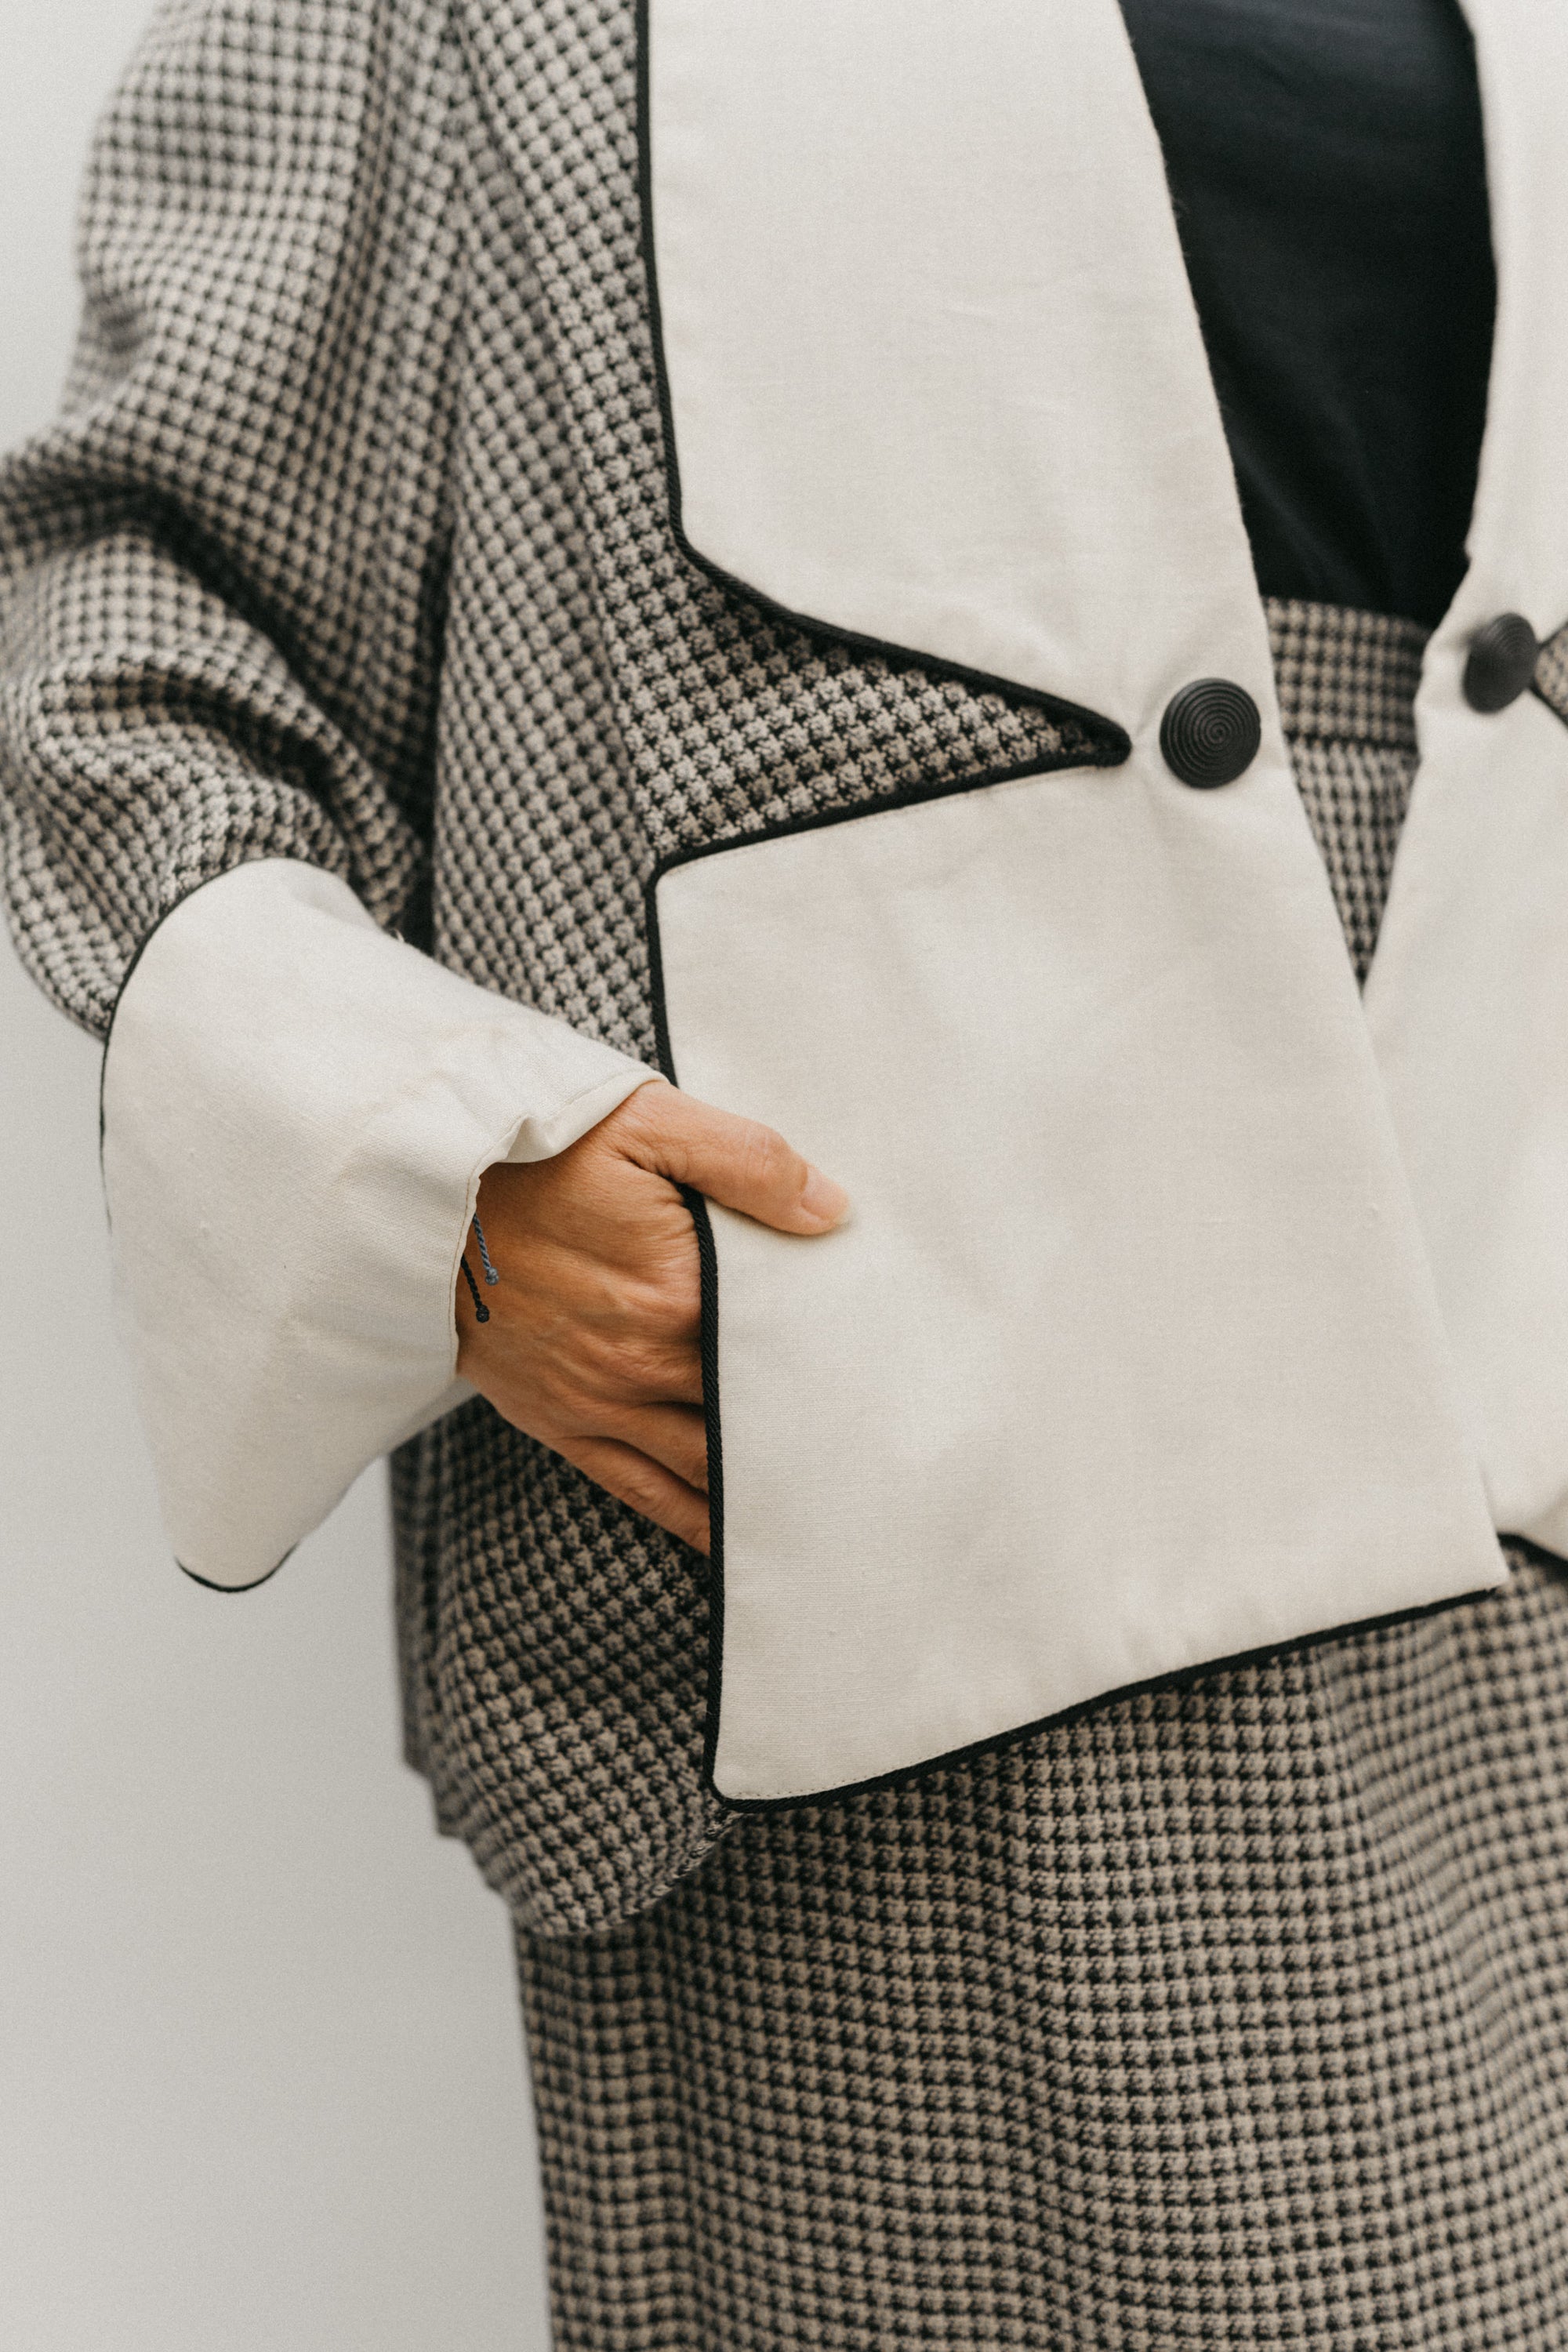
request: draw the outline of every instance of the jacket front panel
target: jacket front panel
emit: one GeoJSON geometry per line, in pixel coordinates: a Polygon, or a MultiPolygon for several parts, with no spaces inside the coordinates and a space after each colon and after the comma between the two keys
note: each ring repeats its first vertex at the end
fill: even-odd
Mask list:
{"type": "MultiPolygon", "coordinates": [[[[1079,1333],[1044,1387],[1061,1446],[1026,1529],[994,1514],[1003,1559],[1037,1544],[1076,1559],[1075,1507],[1119,1513],[1136,1552],[1143,1498],[1161,1562],[1123,1598],[1130,1646],[1068,1666],[1075,1612],[1058,1592],[1034,1624],[998,1564],[1003,1621],[978,1641],[992,1660],[1059,1652],[1055,1703],[1192,1659],[1345,1613],[1331,1561],[1370,1611],[1439,1597],[1496,1573],[1474,1486],[1476,1355],[1455,1366],[1369,1039],[1277,734],[1239,515],[1146,112],[1117,10],[887,21],[876,11],[808,13],[784,37],[765,12],[656,0],[647,12],[650,230],[680,528],[697,560],[854,642],[900,641],[973,671],[1100,703],[1133,738],[1130,766],[1089,803],[1064,779],[1041,792],[1040,877],[1014,909],[1020,960],[995,959],[1001,1002],[1078,1014],[1026,1076],[1007,1032],[994,1078],[955,1115],[973,1133],[1018,1132],[1021,1160],[1000,1185],[1026,1235],[1071,1230],[999,1391],[1026,1397],[1047,1334],[1079,1333]],[[1263,711],[1261,753],[1223,796],[1184,793],[1162,754],[1171,690],[1198,667],[1240,678],[1263,711]],[[1225,1581],[1222,1492],[1275,1563],[1262,1611],[1204,1602],[1225,1581]],[[1143,1008],[1073,1102],[1052,1089],[1098,1017],[1092,982],[1143,1008]],[[1073,1315],[1124,1293],[1143,1304],[1142,1366],[1129,1360],[1125,1306],[1101,1363],[1073,1315]],[[1293,1472],[1306,1491],[1357,1496],[1335,1529],[1291,1496],[1293,1472]],[[1010,1080],[1051,1114],[1039,1134],[1003,1105],[1010,1080]],[[1254,1061],[1242,1043],[1252,1011],[1266,1008],[1254,1061]],[[1206,962],[1212,989],[1182,998],[1184,981],[1206,962]],[[1262,1438],[1279,1392],[1280,1458],[1262,1438]],[[1060,1150],[1036,1198],[1025,1176],[1060,1150]],[[1289,1141],[1284,1162],[1247,1126],[1289,1141]]],[[[898,1402],[941,1461],[963,1414],[931,1410],[944,1338],[919,1331],[920,1295],[879,1321],[867,1304],[889,1290],[869,1218],[858,1289],[853,1244],[796,1272],[733,1220],[719,1220],[720,1356],[725,1415],[726,1674],[755,1730],[771,1692],[782,1722],[720,1784],[750,1798],[823,1784],[828,1720],[857,1723],[860,1769],[931,1752],[941,1735],[1021,1711],[1016,1688],[967,1715],[945,1678],[993,1580],[981,1557],[952,1595],[945,1468],[931,1498],[864,1467],[898,1448],[865,1404],[889,1360],[905,1370],[898,1402]],[[932,1585],[950,1612],[892,1676],[931,1690],[925,1728],[877,1738],[879,1664],[836,1683],[822,1649],[873,1650],[905,1601],[928,1512],[932,1585]],[[820,1274],[796,1349],[763,1347],[820,1274]],[[874,1605],[879,1521],[894,1524],[882,1619],[874,1605]],[[845,1496],[864,1496],[871,1525],[846,1524],[845,1496]]],[[[884,908],[868,842],[858,881],[836,846],[775,853],[773,898],[758,854],[661,884],[661,948],[677,1073],[829,1147],[870,1206],[921,1045],[892,1013],[835,1098],[826,1044],[795,1087],[763,1041],[801,1012],[788,948],[744,971],[741,940],[785,940],[785,904],[844,887],[839,935],[862,946],[884,908]]],[[[1520,85],[1518,25],[1484,20],[1488,116],[1501,178],[1542,168],[1495,93],[1520,85]]],[[[976,1265],[940,1236],[922,1262],[906,1203],[891,1265],[921,1265],[911,1295],[975,1287],[976,1265]]],[[[832,953],[813,924],[828,1039],[837,1000],[879,1008],[877,965],[832,953]]],[[[966,961],[933,974],[921,947],[896,967],[904,1000],[959,1003],[966,961]]],[[[1513,1397],[1552,1450],[1552,1352],[1521,1371],[1510,1352],[1513,1397]]],[[[1527,442],[1531,417],[1510,407],[1514,345],[1500,333],[1492,428],[1527,442]]],[[[983,1204],[999,1236],[995,1288],[1046,1259],[983,1204]]],[[[893,1152],[906,1166],[942,1116],[941,1073],[893,1152]]],[[[1027,1401],[1001,1465],[1022,1462],[1045,1400],[1027,1401]]],[[[1458,1071],[1429,1072],[1430,1106],[1452,1118],[1458,1071]]],[[[1557,624],[1551,583],[1531,583],[1539,634],[1557,624]]],[[[927,1204],[933,1234],[955,1193],[948,1170],[927,1204]]],[[[1502,206],[1501,231],[1527,237],[1529,207],[1502,206]]],[[[1484,467],[1477,530],[1484,537],[1496,470],[1484,467]]],[[[1533,265],[1522,247],[1503,270],[1510,290],[1533,265]]],[[[929,855],[951,871],[953,818],[929,855]]],[[[889,890],[908,886],[907,860],[888,853],[889,890]]],[[[1543,1531],[1541,1491],[1513,1517],[1543,1531]]],[[[979,1661],[953,1677],[969,1695],[987,1679],[979,1661]]],[[[984,1034],[973,1003],[957,1030],[984,1034]]]]}

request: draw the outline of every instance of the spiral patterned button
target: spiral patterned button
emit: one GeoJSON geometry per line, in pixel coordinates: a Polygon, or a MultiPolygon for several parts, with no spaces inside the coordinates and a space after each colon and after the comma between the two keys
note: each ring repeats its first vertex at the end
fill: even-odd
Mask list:
{"type": "Polygon", "coordinates": [[[1183,782],[1195,788],[1208,789],[1226,784],[1239,777],[1255,759],[1262,738],[1258,709],[1249,692],[1232,681],[1213,677],[1194,681],[1178,691],[1166,709],[1161,726],[1161,750],[1170,769],[1183,782]]]}
{"type": "Polygon", "coordinates": [[[1494,714],[1510,706],[1531,683],[1541,649],[1531,623],[1517,613],[1503,613],[1484,625],[1472,637],[1463,677],[1463,692],[1471,708],[1479,713],[1494,714]]]}

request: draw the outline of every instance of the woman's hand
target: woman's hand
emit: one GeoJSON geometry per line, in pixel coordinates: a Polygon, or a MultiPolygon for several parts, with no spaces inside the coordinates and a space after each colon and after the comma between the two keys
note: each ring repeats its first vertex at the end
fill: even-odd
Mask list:
{"type": "Polygon", "coordinates": [[[648,1083],[566,1151],[538,1163],[492,1166],[481,1180],[479,1215],[500,1284],[481,1290],[490,1318],[479,1324],[465,1286],[458,1286],[458,1370],[512,1424],[552,1449],[619,1499],[699,1549],[709,1549],[706,1447],[700,1344],[700,1276],[694,1226],[678,1187],[688,1186],[784,1233],[818,1236],[840,1223],[848,1198],[771,1129],[700,1102],[665,1083],[648,1083]]]}

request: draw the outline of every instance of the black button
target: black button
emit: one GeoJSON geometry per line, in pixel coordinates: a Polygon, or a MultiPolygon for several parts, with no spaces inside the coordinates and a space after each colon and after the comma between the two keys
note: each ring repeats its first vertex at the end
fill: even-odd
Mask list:
{"type": "Polygon", "coordinates": [[[1173,772],[1185,783],[1202,790],[1234,782],[1250,764],[1260,747],[1261,727],[1258,706],[1244,688],[1223,678],[1203,678],[1188,684],[1173,698],[1163,718],[1160,739],[1163,754],[1173,772]]]}
{"type": "Polygon", "coordinates": [[[1504,613],[1485,625],[1471,639],[1462,686],[1467,701],[1478,712],[1495,713],[1508,707],[1531,684],[1541,648],[1530,623],[1518,614],[1504,613]]]}

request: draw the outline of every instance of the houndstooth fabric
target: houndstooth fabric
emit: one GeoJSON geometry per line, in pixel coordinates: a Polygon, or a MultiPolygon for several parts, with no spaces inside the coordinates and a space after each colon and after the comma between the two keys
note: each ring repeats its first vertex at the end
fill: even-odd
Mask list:
{"type": "MultiPolygon", "coordinates": [[[[701,1868],[631,1926],[574,1942],[518,1937],[549,2211],[557,2352],[1515,2352],[1568,2345],[1568,1570],[1513,1546],[1514,1585],[1446,1612],[1107,1703],[1000,1752],[877,1792],[741,1820],[701,1868]]],[[[1401,620],[1277,602],[1268,609],[1283,715],[1300,782],[1358,969],[1369,962],[1416,759],[1412,709],[1426,632],[1401,620]]]]}
{"type": "Polygon", "coordinates": [[[520,1944],[550,2221],[557,2352],[1547,2352],[1568,2342],[1568,1601],[1559,1568],[1521,1562],[1514,1589],[1446,1614],[1107,1706],[1003,1754],[831,1805],[746,1818],[697,1874],[641,1920],[597,1938],[520,1944]]]}
{"type": "MultiPolygon", "coordinates": [[[[762,2347],[1306,2346],[1430,2352],[1568,2342],[1563,2116],[1564,1588],[1552,1564],[1525,1560],[1513,1589],[1436,1618],[1105,1706],[997,1755],[859,1799],[735,1822],[700,1785],[707,1604],[700,1563],[474,1402],[398,1457],[399,1599],[410,1753],[519,1918],[565,2352],[762,2352],[762,2347]]],[[[85,331],[63,417],[0,477],[0,743],[6,889],[23,956],[68,1012],[101,1033],[132,955],[160,914],[207,875],[264,854],[313,858],[448,964],[640,1054],[652,1045],[639,893],[659,855],[770,819],[1016,762],[1093,757],[1095,740],[1042,710],[810,641],[695,573],[671,541],[637,239],[632,0],[166,0],[98,139],[84,217],[85,331]]],[[[1287,606],[1269,615],[1298,772],[1360,967],[1369,955],[1414,756],[1407,704],[1419,638],[1402,625],[1287,606]]]]}
{"type": "Polygon", "coordinates": [[[1298,783],[1331,886],[1358,978],[1364,980],[1372,960],[1415,771],[1416,745],[1413,709],[1427,632],[1417,624],[1392,616],[1345,614],[1333,606],[1267,599],[1266,606],[1278,691],[1298,783]]]}

